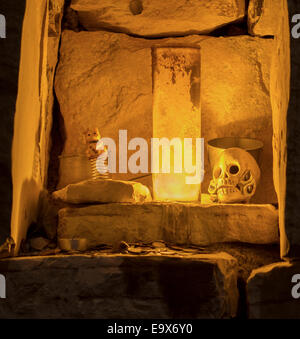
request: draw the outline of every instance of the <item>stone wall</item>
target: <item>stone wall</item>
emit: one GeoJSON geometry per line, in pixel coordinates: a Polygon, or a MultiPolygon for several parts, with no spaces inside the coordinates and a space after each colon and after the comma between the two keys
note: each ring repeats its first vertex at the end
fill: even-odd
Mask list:
{"type": "MultiPolygon", "coordinates": [[[[71,8],[76,11],[80,25],[86,31],[75,31],[65,30],[62,35],[62,42],[60,50],[60,59],[56,76],[55,87],[62,117],[65,142],[63,156],[76,156],[84,154],[85,147],[82,135],[86,129],[95,126],[99,127],[103,136],[112,138],[118,142],[118,130],[128,129],[128,139],[135,137],[144,137],[148,140],[153,136],[152,79],[152,47],[173,46],[199,47],[201,56],[201,101],[202,135],[206,142],[213,138],[228,136],[240,136],[261,139],[264,143],[261,166],[262,170],[262,179],[253,202],[262,203],[276,203],[277,199],[273,185],[272,112],[270,93],[270,77],[273,52],[275,47],[273,39],[267,39],[255,36],[244,35],[228,37],[220,37],[204,35],[220,27],[218,20],[223,19],[222,26],[246,18],[246,11],[244,1],[214,1],[198,11],[209,20],[199,20],[198,12],[192,9],[197,2],[193,1],[185,7],[180,20],[173,5],[180,2],[175,0],[164,2],[164,7],[158,6],[159,15],[154,16],[154,2],[144,1],[142,14],[134,15],[130,12],[132,1],[116,1],[112,7],[108,7],[108,1],[101,2],[80,0],[71,2],[71,8]],[[164,26],[160,23],[170,19],[175,27],[170,31],[164,31],[164,26]],[[206,23],[207,28],[191,27],[184,21],[187,16],[191,25],[198,21],[200,26],[206,23]],[[165,39],[144,39],[150,36],[162,37],[165,39]],[[147,25],[150,18],[158,24],[147,25]],[[130,33],[126,35],[121,32],[130,33]]],[[[206,193],[211,174],[206,153],[205,156],[205,177],[201,192],[206,193]]],[[[61,169],[60,188],[67,183],[67,169],[61,169]]],[[[127,180],[137,176],[130,174],[116,174],[112,178],[127,180]]],[[[152,184],[150,179],[147,184],[152,184]]]]}
{"type": "MultiPolygon", "coordinates": [[[[212,6],[226,12],[228,20],[219,22],[224,16],[215,17],[216,26],[198,27],[192,26],[185,30],[186,22],[178,22],[182,30],[147,32],[147,23],[153,12],[149,2],[129,1],[129,7],[116,6],[110,10],[113,19],[127,12],[134,24],[129,29],[126,22],[117,23],[101,17],[101,11],[83,11],[82,8],[93,1],[73,0],[71,6],[76,12],[69,11],[74,21],[63,34],[60,63],[56,80],[56,89],[66,130],[65,154],[82,154],[84,146],[80,137],[81,130],[90,124],[102,126],[108,137],[121,127],[132,128],[133,136],[151,137],[152,123],[148,118],[152,113],[151,64],[151,46],[180,44],[200,47],[203,59],[204,85],[202,89],[204,113],[203,120],[207,127],[201,132],[206,139],[242,131],[247,136],[265,138],[265,149],[263,169],[266,189],[259,197],[274,203],[273,176],[279,204],[282,257],[294,259],[300,256],[298,165],[299,153],[299,65],[298,58],[299,40],[291,40],[292,67],[291,78],[291,95],[287,118],[287,130],[285,122],[289,96],[289,32],[286,3],[281,1],[250,1],[248,24],[250,36],[218,37],[214,29],[243,17],[240,10],[244,1],[230,2],[211,1],[212,6]],[[136,130],[136,120],[143,121],[140,131],[136,130]],[[144,38],[150,36],[164,38],[157,40],[144,38]],[[234,12],[233,3],[241,5],[234,12]],[[244,120],[250,121],[254,124],[248,127],[244,120]],[[240,73],[236,66],[237,62],[241,68],[240,73]],[[83,84],[88,89],[82,92],[83,84]]],[[[0,300],[0,314],[2,318],[29,317],[133,317],[206,317],[231,317],[236,315],[237,289],[237,270],[235,260],[228,255],[219,253],[191,258],[166,258],[114,256],[63,256],[43,258],[19,258],[0,261],[0,272],[7,276],[8,300],[0,300]],[[181,294],[183,288],[193,293],[181,294]]],[[[52,84],[57,58],[63,1],[53,0],[44,8],[41,2],[28,2],[23,29],[19,92],[16,114],[13,156],[14,200],[12,233],[19,245],[30,223],[36,220],[39,196],[44,188],[47,177],[49,138],[52,121],[52,84]]],[[[248,281],[247,293],[250,318],[299,318],[299,302],[291,298],[292,276],[299,273],[299,263],[292,262],[278,263],[253,271],[248,281]]],[[[3,205],[3,220],[8,220],[9,214],[10,196],[3,193],[9,192],[10,149],[18,67],[19,42],[23,15],[21,7],[18,16],[11,4],[5,8],[1,1],[0,14],[14,13],[15,22],[8,21],[8,40],[1,39],[0,62],[5,59],[6,72],[0,72],[1,96],[5,95],[6,100],[0,100],[2,126],[0,155],[2,172],[1,182],[3,205]],[[12,43],[9,32],[19,38],[12,43]]],[[[300,11],[298,0],[288,0],[289,18],[300,11]]],[[[0,234],[4,239],[9,233],[8,222],[4,222],[0,234]]],[[[168,18],[175,23],[177,6],[168,18]]],[[[246,256],[242,245],[239,252],[246,256]]]]}
{"type": "MultiPolygon", "coordinates": [[[[200,47],[203,61],[203,112],[202,134],[205,139],[243,132],[244,136],[257,137],[265,140],[264,161],[262,165],[263,179],[257,201],[276,202],[270,168],[274,156],[274,177],[276,192],[279,197],[280,216],[284,214],[285,174],[285,139],[284,116],[288,95],[288,71],[288,57],[288,32],[285,9],[280,7],[281,2],[275,2],[281,16],[279,26],[269,25],[273,20],[268,1],[258,2],[252,0],[250,4],[248,20],[249,32],[253,37],[246,35],[231,37],[218,37],[214,30],[229,23],[245,18],[245,9],[242,2],[228,2],[222,7],[218,1],[211,2],[212,8],[207,7],[204,13],[214,12],[216,25],[208,27],[189,28],[179,33],[185,37],[179,38],[176,30],[169,32],[160,31],[154,34],[165,39],[145,39],[148,35],[142,28],[147,26],[147,15],[151,15],[151,5],[146,1],[141,9],[138,1],[131,1],[126,9],[135,25],[129,35],[123,34],[125,22],[119,25],[102,23],[108,18],[99,18],[101,11],[92,11],[92,17],[88,14],[90,10],[84,8],[93,2],[73,1],[66,13],[72,14],[72,23],[65,26],[75,31],[65,30],[63,34],[60,63],[56,79],[56,89],[65,123],[66,139],[63,155],[82,154],[84,146],[80,137],[81,129],[90,124],[103,126],[103,132],[112,137],[119,128],[132,128],[132,136],[151,137],[152,125],[151,118],[152,108],[151,67],[151,47],[161,45],[184,45],[200,47]],[[94,83],[86,92],[80,90],[87,80],[94,83]],[[283,32],[287,38],[281,39],[275,32],[283,32]],[[226,21],[217,22],[225,16],[218,14],[227,12],[226,21]],[[244,124],[251,117],[253,124],[249,127],[244,124]],[[99,43],[90,43],[89,38],[99,39],[99,43]],[[137,119],[143,122],[139,128],[135,127],[137,119]],[[88,22],[99,23],[91,28],[88,22]],[[236,70],[238,62],[243,72],[236,70]],[[82,28],[94,30],[82,32],[82,28]],[[59,91],[65,91],[65,98],[59,91]],[[88,68],[87,60],[93,67],[88,68]],[[278,69],[285,70],[277,74],[278,69]],[[211,36],[194,34],[211,34],[211,36]],[[275,40],[270,36],[275,34],[275,40]],[[239,73],[246,74],[244,78],[239,73]],[[108,32],[112,30],[119,33],[108,32]]],[[[28,225],[36,219],[38,199],[47,179],[50,141],[49,135],[52,122],[52,82],[57,60],[57,52],[60,34],[63,0],[50,2],[37,27],[37,40],[41,41],[42,54],[35,53],[35,63],[40,65],[41,73],[37,72],[35,79],[37,98],[25,109],[21,92],[28,93],[25,83],[20,83],[20,91],[17,113],[15,122],[14,165],[15,187],[13,217],[13,233],[19,243],[25,236],[28,225]],[[30,125],[27,132],[23,121],[33,121],[26,118],[26,109],[29,117],[35,109],[37,115],[34,128],[30,125]],[[22,147],[24,138],[34,153],[23,156],[22,147]],[[38,109],[37,96],[42,104],[38,109]],[[45,32],[46,22],[49,30],[45,32]]],[[[291,129],[289,138],[290,162],[295,159],[296,149],[292,143],[296,140],[292,127],[296,126],[292,112],[289,116],[291,129]]],[[[178,20],[175,8],[169,13],[167,4],[161,12],[174,23],[174,17],[181,27],[186,27],[186,22],[178,20]]],[[[23,44],[24,58],[21,69],[22,79],[27,79],[26,69],[30,55],[26,50],[26,39],[23,44]]],[[[288,238],[297,243],[296,226],[291,222],[288,238]]],[[[281,231],[283,244],[288,251],[289,244],[284,236],[286,232],[281,218],[281,231]]],[[[111,13],[116,18],[126,10],[118,5],[111,13]]],[[[290,206],[287,218],[294,218],[296,211],[290,206]]],[[[290,166],[287,178],[294,178],[290,171],[295,171],[296,166],[290,166]]],[[[289,201],[293,201],[294,191],[289,191],[289,201]]],[[[292,102],[289,109],[293,111],[297,104],[292,102]]],[[[204,189],[209,178],[207,174],[204,189]]],[[[289,6],[297,6],[292,1],[289,6]]],[[[27,30],[27,36],[33,36],[27,30]]]]}
{"type": "Polygon", "coordinates": [[[210,254],[190,255],[186,256],[180,255],[169,256],[161,255],[140,256],[122,255],[61,255],[49,257],[23,258],[9,259],[0,261],[0,272],[5,273],[7,285],[7,299],[0,299],[0,318],[4,319],[15,318],[63,318],[134,319],[174,319],[225,318],[236,317],[238,302],[237,275],[237,260],[225,252],[210,254]]]}

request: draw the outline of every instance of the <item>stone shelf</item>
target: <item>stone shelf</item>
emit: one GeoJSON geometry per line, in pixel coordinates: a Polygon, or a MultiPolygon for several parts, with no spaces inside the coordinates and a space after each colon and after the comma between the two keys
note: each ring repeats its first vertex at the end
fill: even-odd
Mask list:
{"type": "Polygon", "coordinates": [[[120,203],[93,205],[86,207],[70,207],[59,210],[58,238],[87,238],[89,248],[102,244],[109,244],[114,245],[120,241],[135,242],[149,242],[160,240],[181,245],[193,245],[206,246],[214,243],[227,242],[240,242],[256,244],[267,244],[279,242],[278,225],[278,211],[273,205],[241,204],[211,204],[189,203],[163,203],[152,202],[138,204],[120,203]]]}
{"type": "Polygon", "coordinates": [[[147,256],[125,255],[61,255],[45,257],[36,257],[12,258],[0,260],[0,272],[5,275],[7,283],[7,299],[0,299],[0,319],[15,318],[59,318],[136,319],[203,318],[230,318],[236,316],[238,301],[238,292],[237,285],[238,265],[236,259],[226,253],[217,253],[193,255],[187,257],[156,255],[147,256]]]}

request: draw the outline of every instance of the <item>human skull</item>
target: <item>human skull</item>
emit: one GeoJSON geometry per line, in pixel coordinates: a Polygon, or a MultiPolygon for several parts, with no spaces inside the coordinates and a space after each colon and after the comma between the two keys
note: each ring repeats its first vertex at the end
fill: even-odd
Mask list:
{"type": "Polygon", "coordinates": [[[211,196],[211,200],[223,203],[227,203],[248,202],[255,193],[260,177],[260,169],[255,159],[246,151],[240,148],[228,148],[221,153],[214,166],[213,171],[213,178],[210,183],[208,191],[211,196]]]}

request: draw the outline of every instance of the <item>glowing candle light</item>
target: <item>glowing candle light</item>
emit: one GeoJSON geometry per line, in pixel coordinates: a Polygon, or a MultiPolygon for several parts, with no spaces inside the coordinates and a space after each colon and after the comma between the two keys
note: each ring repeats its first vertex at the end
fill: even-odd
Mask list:
{"type": "Polygon", "coordinates": [[[152,155],[152,166],[153,190],[154,200],[193,201],[198,200],[200,193],[200,183],[199,179],[202,174],[202,165],[199,160],[203,154],[203,145],[199,142],[201,135],[200,86],[200,50],[196,48],[165,47],[153,49],[153,56],[154,98],[153,103],[153,128],[152,155]]]}

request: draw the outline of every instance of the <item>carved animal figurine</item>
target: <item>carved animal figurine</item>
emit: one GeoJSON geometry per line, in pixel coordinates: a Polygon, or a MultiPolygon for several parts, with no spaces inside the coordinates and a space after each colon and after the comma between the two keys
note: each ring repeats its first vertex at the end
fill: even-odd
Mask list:
{"type": "Polygon", "coordinates": [[[216,162],[213,169],[213,178],[210,183],[208,191],[211,196],[211,200],[215,202],[226,203],[249,203],[250,200],[255,193],[260,177],[260,169],[255,159],[246,151],[240,148],[230,148],[223,151],[216,162]]]}
{"type": "Polygon", "coordinates": [[[91,165],[92,178],[95,180],[100,179],[108,179],[107,153],[107,149],[101,140],[101,136],[97,127],[93,129],[88,129],[85,134],[85,139],[87,146],[86,153],[91,165]]]}
{"type": "Polygon", "coordinates": [[[14,238],[8,237],[5,242],[5,243],[0,246],[0,258],[4,258],[9,257],[13,255],[13,252],[15,247],[15,243],[13,239],[14,238]]]}

